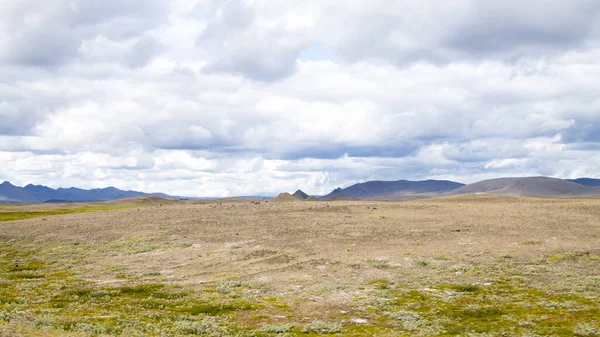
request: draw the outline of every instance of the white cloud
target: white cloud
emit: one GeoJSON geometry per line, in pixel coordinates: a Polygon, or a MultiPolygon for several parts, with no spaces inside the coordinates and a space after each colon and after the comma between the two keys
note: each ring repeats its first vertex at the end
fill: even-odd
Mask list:
{"type": "Polygon", "coordinates": [[[526,4],[461,1],[450,6],[445,2],[383,2],[378,6],[367,2],[309,1],[301,3],[266,1],[192,1],[110,2],[52,0],[47,2],[0,0],[0,178],[23,184],[31,182],[59,186],[101,187],[110,184],[121,188],[182,194],[220,196],[291,191],[301,187],[310,193],[325,193],[336,187],[370,179],[454,179],[462,182],[507,175],[595,176],[600,160],[600,88],[600,52],[597,5],[585,1],[526,4]],[[329,60],[299,59],[301,52],[317,42],[337,56],[329,60]]]}

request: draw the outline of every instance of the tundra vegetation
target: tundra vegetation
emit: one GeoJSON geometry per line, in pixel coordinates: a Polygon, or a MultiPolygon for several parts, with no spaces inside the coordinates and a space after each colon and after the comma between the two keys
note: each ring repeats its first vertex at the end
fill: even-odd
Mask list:
{"type": "Polygon", "coordinates": [[[108,211],[63,213],[0,223],[0,336],[480,336],[600,336],[600,199],[571,199],[527,198],[478,195],[399,202],[370,202],[364,201],[268,203],[235,202],[218,204],[185,202],[132,208],[121,205],[108,211]]]}

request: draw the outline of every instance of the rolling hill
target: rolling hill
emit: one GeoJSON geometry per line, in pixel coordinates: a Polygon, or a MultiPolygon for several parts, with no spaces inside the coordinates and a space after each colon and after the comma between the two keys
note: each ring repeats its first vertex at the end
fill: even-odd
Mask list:
{"type": "MultiPolygon", "coordinates": [[[[322,200],[394,199],[398,198],[481,193],[528,196],[575,196],[600,195],[600,179],[586,178],[570,179],[566,180],[547,177],[523,177],[521,178],[501,178],[482,181],[467,185],[452,181],[442,180],[409,181],[405,180],[391,181],[371,181],[360,183],[344,188],[338,188],[318,199],[322,200]]],[[[180,198],[161,193],[147,193],[135,191],[127,191],[112,187],[87,190],[73,187],[53,189],[46,186],[30,184],[24,187],[16,186],[6,181],[0,184],[0,203],[21,202],[31,203],[44,202],[73,202],[106,201],[150,196],[164,198],[180,198]]],[[[288,193],[279,196],[276,200],[292,201],[297,200],[306,200],[310,196],[298,189],[293,195],[288,193]]],[[[259,199],[269,199],[265,197],[251,197],[259,199]]]]}
{"type": "Polygon", "coordinates": [[[404,180],[396,181],[372,181],[356,184],[346,188],[338,188],[321,198],[325,199],[329,199],[336,196],[342,195],[349,198],[358,199],[396,198],[419,195],[440,195],[457,189],[465,185],[453,181],[440,180],[410,181],[404,180]]]}
{"type": "Polygon", "coordinates": [[[150,196],[165,198],[174,198],[164,193],[146,193],[135,191],[126,191],[111,187],[99,189],[92,189],[88,190],[71,187],[72,188],[62,188],[54,189],[44,186],[30,184],[24,187],[16,186],[6,181],[0,184],[0,201],[4,202],[76,202],[99,201],[103,201],[150,196]]]}
{"type": "Polygon", "coordinates": [[[456,190],[451,194],[468,194],[479,193],[500,194],[526,196],[571,196],[600,195],[600,187],[596,186],[587,186],[571,181],[561,179],[546,177],[523,177],[521,178],[503,178],[487,180],[482,181],[464,186],[456,190]]]}

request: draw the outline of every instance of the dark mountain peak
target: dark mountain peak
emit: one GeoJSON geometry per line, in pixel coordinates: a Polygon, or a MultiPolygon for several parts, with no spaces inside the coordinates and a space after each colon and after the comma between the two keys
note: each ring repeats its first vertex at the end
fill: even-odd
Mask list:
{"type": "Polygon", "coordinates": [[[338,187],[328,194],[330,196],[337,195],[341,193],[342,193],[343,189],[339,187],[338,187]]]}
{"type": "Polygon", "coordinates": [[[308,198],[309,196],[301,190],[299,189],[291,196],[293,196],[298,199],[304,200],[308,198]]]}
{"type": "Polygon", "coordinates": [[[0,183],[0,186],[7,187],[16,187],[13,185],[8,181],[4,181],[1,185],[0,183]]]}

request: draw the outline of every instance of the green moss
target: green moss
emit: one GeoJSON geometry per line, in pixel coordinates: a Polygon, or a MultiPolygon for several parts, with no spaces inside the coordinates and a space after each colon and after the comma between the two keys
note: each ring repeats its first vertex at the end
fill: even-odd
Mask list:
{"type": "Polygon", "coordinates": [[[184,309],[184,312],[187,312],[193,315],[201,315],[216,316],[244,310],[250,310],[255,308],[255,305],[251,303],[224,304],[207,303],[197,304],[191,307],[184,309]]]}
{"type": "Polygon", "coordinates": [[[260,331],[270,333],[276,333],[276,334],[288,332],[292,330],[293,326],[294,325],[288,324],[266,324],[268,325],[263,325],[260,330],[260,331]]]}
{"type": "Polygon", "coordinates": [[[85,206],[87,207],[82,207],[67,209],[58,209],[42,211],[32,211],[28,212],[12,211],[0,211],[0,221],[13,221],[46,216],[61,215],[75,213],[94,212],[99,211],[116,210],[133,208],[138,206],[85,206]]]}
{"type": "Polygon", "coordinates": [[[452,285],[451,288],[452,289],[459,292],[476,292],[482,289],[481,288],[479,285],[473,284],[459,284],[457,285],[452,285]]]}
{"type": "Polygon", "coordinates": [[[552,254],[548,255],[548,258],[552,260],[563,260],[567,258],[567,255],[563,254],[552,254]]]}
{"type": "Polygon", "coordinates": [[[50,300],[49,304],[48,304],[50,308],[54,308],[59,309],[65,308],[69,305],[76,302],[76,301],[72,299],[58,298],[54,298],[50,300]]]}
{"type": "Polygon", "coordinates": [[[476,319],[480,321],[488,321],[492,320],[494,321],[498,320],[501,315],[506,313],[500,309],[496,307],[483,307],[481,308],[465,309],[463,310],[455,311],[457,317],[462,317],[472,319],[476,319]]]}
{"type": "Polygon", "coordinates": [[[15,298],[11,296],[1,295],[0,296],[0,304],[18,304],[23,303],[22,301],[15,298]]]}
{"type": "Polygon", "coordinates": [[[12,280],[22,280],[39,279],[43,278],[46,276],[42,273],[29,271],[24,271],[22,272],[14,272],[7,275],[6,278],[12,280]]]}
{"type": "Polygon", "coordinates": [[[133,252],[134,254],[138,254],[152,251],[158,248],[158,246],[157,245],[149,244],[143,244],[136,247],[135,248],[133,252]]]}
{"type": "Polygon", "coordinates": [[[390,280],[382,279],[380,280],[375,280],[368,283],[369,285],[373,285],[374,286],[378,289],[388,289],[391,284],[390,280]]]}
{"type": "Polygon", "coordinates": [[[546,256],[549,260],[554,261],[574,261],[595,262],[600,261],[600,253],[596,251],[578,251],[574,252],[566,253],[567,252],[559,253],[553,253],[546,256]]]}
{"type": "MultiPolygon", "coordinates": [[[[497,258],[477,261],[457,257],[455,262],[470,268],[454,270],[441,263],[435,272],[429,268],[391,268],[384,271],[391,280],[379,279],[362,285],[334,283],[291,291],[284,291],[267,283],[249,280],[188,285],[160,277],[164,283],[145,283],[127,278],[128,285],[111,287],[81,279],[95,279],[95,271],[112,276],[125,272],[127,266],[94,269],[89,275],[85,269],[98,254],[133,253],[137,246],[148,244],[158,245],[156,242],[126,239],[110,243],[69,243],[55,244],[14,240],[0,241],[0,313],[2,324],[22,322],[32,330],[31,335],[41,335],[49,329],[64,329],[88,336],[103,330],[110,335],[177,336],[192,331],[205,331],[199,328],[207,316],[228,335],[274,336],[276,332],[261,331],[261,326],[290,324],[295,326],[285,333],[290,336],[320,336],[314,332],[302,333],[304,325],[314,318],[332,322],[344,322],[344,328],[336,336],[405,336],[500,335],[504,333],[515,335],[592,336],[598,329],[599,306],[598,277],[590,273],[597,267],[596,252],[563,252],[564,257],[554,259],[549,256],[533,259],[516,256],[509,260],[497,258]],[[325,311],[318,307],[305,321],[310,296],[327,299],[330,293],[341,289],[351,297],[343,307],[325,311]],[[368,319],[367,324],[354,324],[351,319],[358,317],[368,319]],[[22,275],[44,275],[40,278],[21,278],[22,275]],[[294,304],[303,303],[301,310],[294,304]],[[464,270],[476,270],[472,275],[464,270]]],[[[164,249],[181,249],[177,243],[160,245],[164,249]]],[[[127,277],[140,277],[144,274],[132,274],[127,277]]],[[[387,263],[385,258],[373,261],[387,263]]]]}
{"type": "Polygon", "coordinates": [[[367,264],[371,267],[378,269],[387,269],[392,268],[392,266],[387,260],[382,258],[377,258],[379,259],[369,259],[367,260],[367,264]]]}
{"type": "Polygon", "coordinates": [[[132,303],[131,305],[145,309],[150,309],[173,310],[177,308],[179,303],[175,303],[163,300],[152,299],[150,300],[146,300],[132,303]]]}
{"type": "Polygon", "coordinates": [[[285,303],[279,302],[273,302],[268,304],[271,305],[269,306],[276,308],[281,309],[288,312],[292,311],[292,307],[289,305],[285,303]]]}
{"type": "Polygon", "coordinates": [[[432,266],[432,263],[430,261],[423,259],[418,259],[414,261],[414,263],[415,265],[423,267],[432,266]]]}
{"type": "Polygon", "coordinates": [[[22,263],[16,262],[9,266],[7,269],[8,272],[29,271],[34,271],[42,268],[46,265],[44,262],[38,261],[29,261],[22,263]]]}
{"type": "Polygon", "coordinates": [[[377,325],[351,325],[349,326],[345,326],[343,332],[340,336],[373,336],[384,335],[384,336],[389,334],[394,333],[394,336],[404,336],[397,331],[390,327],[383,326],[377,325]]]}
{"type": "Polygon", "coordinates": [[[51,272],[46,274],[46,278],[51,279],[68,279],[74,276],[75,274],[71,272],[65,271],[58,271],[54,272],[51,272]]]}
{"type": "Polygon", "coordinates": [[[166,286],[163,284],[141,284],[134,286],[128,286],[117,288],[120,294],[123,295],[133,297],[148,297],[152,296],[157,293],[157,291],[164,288],[166,286]]]}
{"type": "Polygon", "coordinates": [[[443,261],[447,261],[452,259],[448,256],[444,254],[441,254],[439,255],[434,256],[434,259],[436,260],[443,261]]]}
{"type": "Polygon", "coordinates": [[[589,324],[600,314],[597,301],[568,293],[549,293],[536,288],[528,287],[518,282],[509,282],[505,280],[500,280],[484,287],[469,283],[451,284],[440,284],[427,290],[409,289],[410,285],[400,285],[395,289],[382,291],[376,288],[373,295],[381,299],[376,309],[382,317],[381,321],[385,323],[383,310],[391,317],[398,316],[393,312],[402,312],[406,310],[432,322],[441,322],[448,335],[475,333],[492,333],[506,330],[536,333],[542,335],[572,336],[574,324],[589,324]],[[530,324],[534,329],[523,323],[534,319],[536,324],[530,324]]]}

